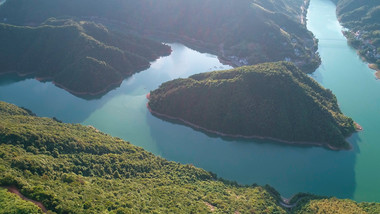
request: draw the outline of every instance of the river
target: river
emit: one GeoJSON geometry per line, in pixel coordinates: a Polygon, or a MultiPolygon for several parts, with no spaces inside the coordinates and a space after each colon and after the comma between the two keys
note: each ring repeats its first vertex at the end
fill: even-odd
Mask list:
{"type": "Polygon", "coordinates": [[[348,46],[345,38],[341,32],[342,28],[339,24],[334,13],[335,11],[335,5],[328,0],[312,0],[309,8],[308,19],[308,29],[313,32],[319,40],[319,51],[323,62],[321,66],[314,74],[315,79],[324,86],[332,90],[337,97],[342,111],[364,127],[365,130],[355,135],[349,140],[356,145],[354,150],[355,156],[353,168],[354,174],[355,187],[352,198],[359,201],[380,201],[380,174],[379,167],[380,157],[378,153],[380,152],[380,134],[379,130],[380,126],[380,83],[374,76],[375,71],[368,68],[367,64],[362,61],[354,49],[348,46]]]}
{"type": "Polygon", "coordinates": [[[380,83],[374,77],[374,72],[368,68],[348,45],[340,31],[341,27],[335,16],[335,5],[328,0],[312,0],[308,12],[307,26],[316,36],[320,40],[319,47],[322,63],[320,67],[312,76],[325,87],[331,89],[336,95],[342,111],[363,126],[365,130],[348,138],[354,149],[350,151],[332,151],[318,147],[290,146],[266,140],[241,140],[224,138],[199,132],[188,127],[160,120],[149,113],[146,107],[147,100],[145,96],[149,91],[157,88],[161,83],[175,78],[184,77],[197,73],[230,68],[229,66],[221,65],[215,56],[199,53],[179,44],[171,44],[173,51],[171,55],[156,60],[148,70],[136,74],[124,81],[120,87],[111,91],[99,99],[87,100],[76,97],[50,83],[41,83],[34,79],[20,79],[13,76],[0,79],[0,100],[16,104],[30,109],[40,116],[55,117],[65,122],[78,123],[94,126],[102,131],[129,141],[167,159],[184,163],[190,163],[216,173],[221,177],[245,184],[269,184],[277,189],[283,196],[288,197],[298,192],[310,192],[316,194],[334,196],[362,201],[380,201],[380,173],[378,169],[380,145],[376,142],[380,139],[380,132],[376,129],[380,121],[380,83]]]}

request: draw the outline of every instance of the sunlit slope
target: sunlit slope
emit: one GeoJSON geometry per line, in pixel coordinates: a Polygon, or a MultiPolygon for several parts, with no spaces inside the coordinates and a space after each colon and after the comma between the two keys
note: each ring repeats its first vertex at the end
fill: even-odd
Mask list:
{"type": "MultiPolygon", "coordinates": [[[[364,202],[360,203],[350,200],[344,200],[333,198],[314,197],[310,197],[306,196],[298,200],[298,204],[292,209],[292,213],[299,214],[358,214],[364,214],[371,213],[373,214],[380,213],[380,203],[370,203],[364,202]]],[[[291,201],[295,202],[298,197],[296,197],[291,201]]]]}
{"type": "Polygon", "coordinates": [[[4,214],[7,213],[26,213],[34,213],[32,214],[42,213],[41,209],[35,205],[31,202],[25,201],[16,195],[9,192],[8,193],[6,189],[0,189],[0,213],[4,214]]]}
{"type": "Polygon", "coordinates": [[[92,94],[103,93],[119,84],[125,77],[149,67],[151,61],[157,58],[161,55],[166,55],[170,53],[170,47],[146,39],[114,33],[101,25],[90,22],[76,22],[69,20],[59,20],[51,19],[36,27],[29,27],[0,24],[0,45],[1,49],[0,56],[0,73],[16,73],[20,75],[31,75],[40,79],[51,80],[60,86],[75,94],[92,94]]]}
{"type": "MultiPolygon", "coordinates": [[[[17,186],[26,197],[42,202],[46,208],[58,213],[207,213],[213,211],[220,213],[248,213],[252,211],[259,213],[285,213],[284,209],[279,206],[277,193],[271,189],[258,186],[244,187],[228,182],[216,181],[216,175],[190,165],[183,165],[163,159],[118,138],[111,137],[92,128],[80,125],[64,124],[51,119],[35,117],[28,112],[13,105],[0,102],[0,186],[17,186]]],[[[6,197],[2,200],[11,200],[6,197]]]]}
{"type": "MultiPolygon", "coordinates": [[[[280,197],[276,191],[268,186],[264,187],[254,185],[250,186],[241,186],[229,181],[217,180],[216,175],[190,165],[185,165],[165,160],[127,142],[100,132],[93,128],[80,125],[61,123],[53,119],[36,117],[29,111],[0,101],[0,186],[13,186],[19,189],[24,196],[42,203],[48,210],[58,213],[208,213],[366,213],[378,213],[380,205],[376,203],[357,203],[350,200],[342,200],[314,196],[306,194],[300,194],[291,200],[289,206],[294,208],[290,211],[280,205],[280,197]]],[[[36,213],[41,212],[36,206],[0,189],[0,213],[36,213]]]]}
{"type": "Polygon", "coordinates": [[[363,0],[359,1],[353,0],[333,0],[337,5],[337,13],[339,20],[343,26],[349,29],[345,34],[349,40],[349,41],[355,48],[359,49],[359,54],[362,56],[368,61],[377,65],[380,70],[380,1],[372,0],[363,0]]]}
{"type": "Polygon", "coordinates": [[[50,17],[70,16],[85,19],[95,20],[110,24],[118,23],[123,26],[142,34],[160,38],[166,41],[178,41],[202,51],[211,52],[236,65],[249,64],[272,61],[289,60],[294,61],[303,71],[312,72],[319,64],[319,57],[315,54],[317,47],[312,35],[301,22],[301,18],[306,10],[301,10],[301,6],[305,8],[308,1],[298,0],[287,1],[247,0],[194,0],[190,1],[184,0],[117,0],[101,1],[79,0],[75,1],[57,0],[8,0],[0,9],[0,20],[6,18],[8,23],[21,24],[38,24],[50,17]]]}
{"type": "Polygon", "coordinates": [[[268,63],[222,71],[218,71],[193,75],[186,79],[178,79],[164,83],[156,90],[150,93],[150,99],[149,106],[153,112],[184,120],[212,132],[218,132],[233,136],[252,136],[273,138],[285,141],[304,143],[305,144],[326,146],[335,149],[350,148],[345,138],[355,131],[353,120],[342,114],[338,106],[336,98],[329,90],[325,89],[290,63],[279,62],[277,63],[268,63]]]}

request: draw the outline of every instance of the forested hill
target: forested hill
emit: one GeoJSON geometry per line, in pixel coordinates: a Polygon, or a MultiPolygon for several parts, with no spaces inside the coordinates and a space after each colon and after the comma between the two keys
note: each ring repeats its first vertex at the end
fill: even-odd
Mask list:
{"type": "MultiPolygon", "coordinates": [[[[48,210],[58,213],[239,213],[290,213],[290,211],[280,205],[280,196],[274,189],[268,186],[240,186],[233,182],[217,179],[216,175],[190,165],[185,165],[165,160],[127,142],[100,132],[94,128],[80,125],[62,123],[52,119],[36,117],[29,111],[4,102],[0,102],[0,213],[37,213],[42,212],[37,206],[5,191],[1,187],[12,187],[19,190],[26,197],[41,203],[48,210]]],[[[348,200],[340,200],[332,198],[317,197],[305,194],[299,194],[291,202],[292,206],[296,205],[291,213],[318,213],[321,209],[329,213],[378,213],[380,206],[374,203],[358,203],[348,200]]]]}
{"type": "MultiPolygon", "coordinates": [[[[49,210],[59,213],[206,213],[214,210],[218,212],[231,213],[237,212],[247,213],[251,210],[260,213],[286,213],[278,204],[278,195],[269,188],[258,186],[244,187],[217,180],[216,175],[190,165],[184,165],[168,161],[120,139],[112,137],[93,128],[80,125],[64,124],[51,119],[33,116],[30,112],[12,105],[0,102],[0,186],[15,186],[27,197],[40,202],[49,210]]],[[[0,203],[0,212],[4,211],[1,207],[10,203],[0,203]]],[[[0,202],[2,202],[4,192],[0,191],[0,202]]]]}
{"type": "Polygon", "coordinates": [[[230,70],[205,73],[193,75],[186,79],[178,79],[164,83],[156,90],[150,93],[149,106],[154,114],[164,118],[168,117],[175,118],[193,126],[203,129],[207,131],[230,136],[259,137],[274,138],[281,141],[299,142],[304,144],[324,146],[335,149],[341,149],[350,148],[345,138],[355,131],[354,122],[342,114],[338,106],[336,98],[330,91],[325,89],[290,63],[284,62],[266,63],[253,66],[242,67],[230,70]]]}
{"type": "Polygon", "coordinates": [[[344,27],[349,28],[345,33],[350,42],[355,48],[359,50],[359,54],[365,58],[368,61],[377,65],[377,68],[380,69],[380,5],[380,1],[374,0],[333,0],[337,5],[337,13],[339,20],[344,27]]]}
{"type": "Polygon", "coordinates": [[[103,93],[119,85],[125,77],[149,67],[151,62],[161,56],[170,54],[170,47],[163,44],[139,37],[121,34],[110,31],[102,25],[91,22],[77,22],[70,20],[57,20],[52,18],[37,27],[33,27],[17,26],[5,24],[0,24],[0,74],[11,73],[16,73],[21,76],[30,75],[39,79],[46,80],[52,80],[56,84],[77,95],[85,94],[89,94],[93,95],[103,93]]]}
{"type": "Polygon", "coordinates": [[[294,62],[305,71],[312,72],[319,64],[320,59],[316,54],[317,46],[312,34],[308,31],[303,22],[306,9],[308,1],[300,0],[191,0],[111,0],[103,1],[81,0],[74,1],[60,0],[7,0],[4,5],[0,7],[0,20],[5,20],[9,23],[23,25],[36,25],[51,17],[75,17],[81,19],[95,20],[106,24],[115,23],[141,34],[152,36],[167,41],[174,41],[181,42],[196,49],[216,54],[224,60],[235,65],[256,64],[262,62],[286,60],[294,62]]]}

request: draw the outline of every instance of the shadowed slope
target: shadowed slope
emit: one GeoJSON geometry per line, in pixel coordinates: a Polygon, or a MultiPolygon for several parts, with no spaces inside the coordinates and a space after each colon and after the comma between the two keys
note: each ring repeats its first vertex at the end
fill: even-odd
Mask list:
{"type": "Polygon", "coordinates": [[[31,75],[41,80],[52,80],[56,84],[75,94],[88,94],[93,95],[103,93],[119,85],[124,78],[134,73],[148,68],[150,65],[149,61],[153,61],[160,56],[170,54],[170,47],[146,39],[115,33],[110,31],[102,25],[89,22],[75,22],[71,20],[60,20],[50,19],[38,27],[22,27],[4,24],[0,24],[0,45],[3,49],[0,53],[0,74],[9,73],[16,73],[21,76],[27,75],[31,75]]]}
{"type": "Polygon", "coordinates": [[[340,111],[335,97],[330,91],[325,89],[290,63],[280,62],[278,63],[269,63],[223,71],[219,71],[194,75],[186,79],[178,79],[164,83],[156,90],[150,93],[149,107],[155,113],[172,117],[185,121],[208,131],[215,132],[220,134],[241,137],[257,137],[274,138],[278,140],[325,146],[335,149],[341,149],[350,148],[345,138],[355,131],[352,119],[345,117],[340,111]]]}

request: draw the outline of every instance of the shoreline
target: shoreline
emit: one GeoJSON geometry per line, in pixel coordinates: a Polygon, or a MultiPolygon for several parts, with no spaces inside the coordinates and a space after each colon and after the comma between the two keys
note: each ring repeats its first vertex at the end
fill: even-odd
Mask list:
{"type": "MultiPolygon", "coordinates": [[[[133,75],[142,71],[146,70],[150,68],[151,64],[149,62],[149,65],[145,66],[141,66],[141,68],[135,69],[137,70],[133,72],[125,75],[120,79],[114,82],[109,84],[103,89],[99,91],[93,92],[79,92],[68,88],[59,83],[55,82],[53,77],[45,77],[35,78],[36,80],[41,81],[50,81],[56,86],[63,89],[68,92],[76,96],[90,96],[92,97],[101,96],[115,88],[120,86],[125,79],[132,76],[133,75]]],[[[156,60],[160,58],[160,57],[156,59],[156,60]]]]}
{"type": "MultiPolygon", "coordinates": [[[[146,105],[150,113],[156,116],[170,119],[179,121],[193,128],[217,135],[223,137],[241,138],[244,139],[251,139],[270,140],[275,141],[279,143],[283,143],[289,145],[298,145],[315,146],[324,147],[334,151],[347,150],[351,150],[353,145],[349,144],[349,149],[335,147],[327,143],[319,142],[295,141],[297,142],[285,140],[272,137],[268,137],[255,135],[248,136],[236,134],[236,135],[232,134],[228,134],[221,132],[213,130],[208,129],[192,123],[181,118],[168,115],[157,112],[152,110],[149,105],[149,101],[146,105]]],[[[150,100],[150,94],[149,92],[146,96],[147,99],[150,100]]],[[[358,125],[361,127],[359,124],[358,125]]]]}
{"type": "MultiPolygon", "coordinates": [[[[119,86],[124,80],[124,78],[121,79],[116,82],[111,83],[107,85],[107,87],[99,91],[95,92],[79,92],[68,88],[59,83],[55,82],[53,77],[33,77],[34,72],[29,73],[25,74],[24,73],[20,74],[19,72],[15,71],[8,71],[10,72],[5,72],[0,74],[0,76],[14,74],[18,76],[16,77],[23,78],[29,76],[31,76],[30,79],[34,79],[40,82],[50,82],[56,86],[65,90],[66,91],[75,95],[80,95],[84,96],[86,95],[91,96],[95,96],[103,94],[115,87],[119,86]]],[[[140,70],[135,73],[142,71],[140,70]]]]}
{"type": "Polygon", "coordinates": [[[355,128],[357,132],[363,131],[363,127],[359,124],[356,122],[354,122],[355,128]]]}
{"type": "Polygon", "coordinates": [[[46,76],[39,76],[35,74],[39,71],[23,72],[15,70],[9,70],[4,72],[0,72],[0,76],[11,75],[15,75],[19,78],[28,78],[32,79],[33,78],[41,82],[52,82],[56,86],[63,89],[68,92],[74,95],[79,97],[83,96],[82,98],[88,95],[90,99],[97,96],[102,96],[113,89],[120,86],[125,79],[133,75],[146,70],[150,68],[153,62],[163,57],[171,55],[173,51],[169,45],[164,45],[168,47],[168,50],[158,52],[157,55],[153,56],[151,60],[148,58],[148,63],[144,64],[140,64],[130,71],[126,73],[120,73],[122,77],[118,80],[110,83],[106,85],[101,89],[97,91],[88,92],[84,91],[80,92],[69,88],[55,81],[54,82],[54,77],[46,76]]]}
{"type": "MultiPolygon", "coordinates": [[[[201,53],[206,53],[211,54],[216,56],[221,64],[225,65],[229,65],[235,68],[236,67],[244,66],[245,64],[242,64],[237,61],[229,59],[225,56],[224,49],[220,45],[224,43],[224,41],[206,42],[201,39],[197,39],[184,35],[180,35],[176,33],[171,32],[167,32],[156,30],[141,29],[135,27],[127,28],[149,38],[154,38],[163,42],[164,43],[179,43],[189,48],[197,51],[201,53]]],[[[304,7],[304,9],[300,8],[300,16],[297,17],[299,23],[304,26],[306,25],[306,16],[308,11],[307,9],[310,3],[310,0],[304,0],[304,1],[301,7],[304,7]],[[301,21],[304,20],[304,23],[301,21]]],[[[119,26],[125,27],[126,24],[118,20],[96,17],[95,20],[107,26],[107,25],[113,24],[119,26]]],[[[302,57],[298,59],[304,64],[310,64],[309,59],[302,57]]],[[[305,70],[305,72],[310,73],[314,72],[318,67],[305,70]]],[[[317,54],[317,50],[311,52],[314,59],[317,54]]],[[[82,17],[88,20],[94,20],[94,18],[86,17],[82,17]]],[[[247,65],[254,65],[259,63],[248,63],[247,65]]],[[[314,41],[316,40],[315,36],[311,37],[314,41]]],[[[271,62],[275,60],[269,60],[264,62],[271,62]]],[[[304,65],[296,65],[300,67],[304,65]]]]}
{"type": "Polygon", "coordinates": [[[51,81],[54,85],[74,95],[79,96],[98,96],[103,94],[106,93],[111,90],[115,87],[116,87],[120,86],[124,79],[122,79],[110,84],[105,88],[97,92],[79,92],[69,89],[61,84],[54,81],[51,81]]]}
{"type": "MultiPolygon", "coordinates": [[[[356,46],[353,46],[351,43],[351,41],[347,35],[343,29],[342,31],[341,31],[343,35],[346,39],[348,43],[348,46],[354,49],[356,53],[364,63],[366,63],[370,69],[375,70],[375,71],[374,75],[376,79],[380,80],[380,67],[378,66],[374,63],[369,62],[369,60],[364,56],[360,54],[360,50],[362,50],[362,49],[356,46]]],[[[348,30],[346,32],[353,33],[352,30],[347,28],[348,30]]],[[[339,23],[341,24],[340,20],[338,18],[339,23]]]]}
{"type": "MultiPolygon", "coordinates": [[[[1,76],[10,75],[15,75],[19,78],[25,78],[27,77],[31,79],[34,79],[40,82],[50,82],[56,86],[76,96],[90,96],[92,97],[104,95],[104,94],[121,85],[122,82],[127,78],[135,74],[145,70],[149,69],[152,63],[148,63],[150,64],[148,65],[141,66],[131,73],[129,73],[125,75],[120,79],[114,82],[107,84],[107,86],[102,89],[98,91],[92,92],[80,92],[70,89],[67,87],[61,84],[54,81],[54,77],[40,77],[33,75],[37,72],[22,73],[18,71],[9,71],[1,73],[0,74],[0,78],[1,76]]],[[[159,56],[159,57],[154,60],[157,60],[164,56],[159,56]]]]}
{"type": "Polygon", "coordinates": [[[301,12],[300,19],[300,23],[305,26],[306,26],[307,20],[307,12],[309,7],[310,1],[311,0],[304,0],[304,1],[300,8],[301,12]]]}
{"type": "Polygon", "coordinates": [[[380,69],[377,65],[373,63],[369,63],[368,66],[369,68],[375,70],[375,74],[374,74],[377,80],[378,78],[380,81],[380,69]]]}
{"type": "Polygon", "coordinates": [[[24,73],[14,70],[14,71],[12,70],[10,71],[8,71],[0,73],[0,77],[3,76],[13,74],[18,75],[16,76],[21,78],[33,75],[35,72],[24,73]]]}
{"type": "Polygon", "coordinates": [[[21,193],[17,187],[11,186],[2,186],[1,188],[7,189],[8,191],[9,192],[14,194],[18,196],[22,199],[26,201],[27,201],[31,202],[37,206],[41,209],[43,213],[47,213],[48,210],[47,209],[42,203],[28,198],[22,194],[21,193]]]}

